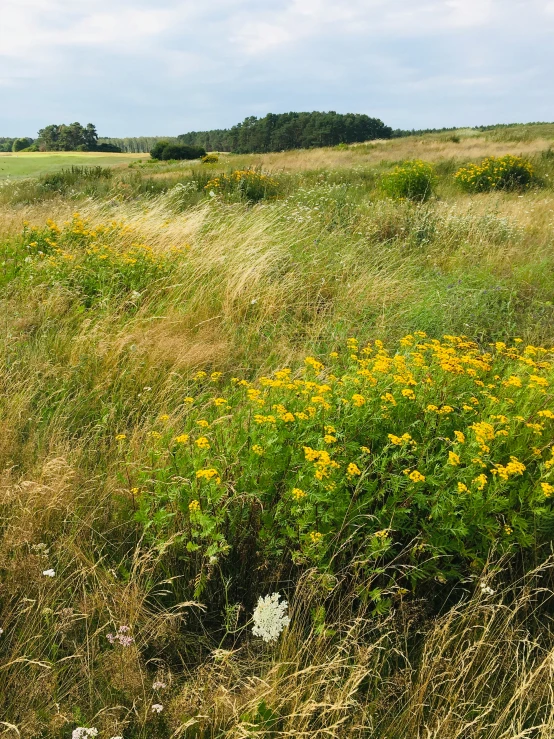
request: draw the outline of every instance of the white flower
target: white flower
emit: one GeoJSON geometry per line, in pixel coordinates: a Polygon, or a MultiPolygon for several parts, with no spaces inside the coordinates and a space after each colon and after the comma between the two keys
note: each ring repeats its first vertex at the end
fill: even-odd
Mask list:
{"type": "Polygon", "coordinates": [[[123,737],[121,736],[112,736],[114,737],[110,737],[110,739],[123,739],[123,737]]]}
{"type": "Polygon", "coordinates": [[[157,690],[164,689],[167,687],[165,682],[158,680],[157,680],[153,682],[152,687],[153,690],[157,690]]]}
{"type": "Polygon", "coordinates": [[[153,704],[151,708],[152,712],[155,713],[160,714],[163,710],[163,705],[161,704],[153,704]]]}
{"type": "Polygon", "coordinates": [[[47,569],[42,572],[42,575],[48,577],[52,578],[55,577],[55,573],[56,574],[54,569],[47,569]]]}
{"type": "Polygon", "coordinates": [[[0,628],[0,637],[4,632],[3,628],[0,628]]]}
{"type": "Polygon", "coordinates": [[[72,739],[89,739],[90,737],[94,737],[98,736],[98,730],[95,728],[78,727],[72,731],[72,739]]]}
{"type": "Polygon", "coordinates": [[[252,631],[255,636],[260,636],[265,642],[276,641],[284,628],[291,622],[286,613],[288,606],[286,599],[279,603],[280,593],[274,593],[264,598],[260,597],[253,615],[254,626],[252,631]]]}
{"type": "Polygon", "coordinates": [[[489,586],[487,586],[485,582],[480,582],[480,588],[483,595],[493,595],[495,594],[495,590],[494,590],[489,586]]]}

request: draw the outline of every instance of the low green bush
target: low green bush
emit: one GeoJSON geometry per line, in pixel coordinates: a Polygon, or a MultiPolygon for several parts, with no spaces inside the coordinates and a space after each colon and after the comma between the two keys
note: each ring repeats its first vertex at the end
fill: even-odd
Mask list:
{"type": "Polygon", "coordinates": [[[514,190],[523,190],[529,187],[533,180],[533,169],[531,164],[521,157],[508,155],[501,157],[487,157],[479,164],[473,164],[459,169],[455,175],[455,179],[462,189],[471,193],[487,192],[497,190],[509,191],[514,190]]]}
{"type": "Polygon", "coordinates": [[[188,160],[199,159],[206,155],[205,149],[201,147],[191,146],[180,144],[169,144],[162,150],[161,158],[163,161],[172,160],[188,160]]]}
{"type": "Polygon", "coordinates": [[[166,141],[160,141],[155,144],[150,153],[152,158],[163,161],[174,160],[189,160],[198,159],[206,156],[206,150],[202,147],[192,146],[166,141]]]}
{"type": "Polygon", "coordinates": [[[208,154],[204,156],[203,156],[201,160],[202,164],[213,164],[218,163],[219,159],[218,155],[212,154],[208,154]]]}
{"type": "Polygon", "coordinates": [[[406,199],[423,202],[432,195],[436,182],[436,175],[432,165],[421,160],[412,160],[402,164],[383,176],[381,182],[381,190],[388,197],[394,199],[406,199]]]}

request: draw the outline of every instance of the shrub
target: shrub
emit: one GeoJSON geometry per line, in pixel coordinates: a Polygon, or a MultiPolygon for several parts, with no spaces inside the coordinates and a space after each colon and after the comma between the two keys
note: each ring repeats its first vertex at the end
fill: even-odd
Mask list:
{"type": "Polygon", "coordinates": [[[99,152],[112,153],[122,153],[121,147],[111,143],[101,143],[96,146],[97,147],[93,150],[99,152]]]}
{"type": "Polygon", "coordinates": [[[523,158],[511,155],[500,157],[488,157],[479,164],[473,164],[459,169],[455,175],[455,179],[462,189],[471,193],[487,192],[495,190],[522,190],[528,188],[533,179],[533,170],[531,164],[523,158]]]}
{"type": "Polygon", "coordinates": [[[162,150],[161,159],[165,161],[170,160],[191,160],[200,158],[206,155],[205,149],[201,147],[191,146],[180,144],[169,144],[162,150]]]}
{"type": "Polygon", "coordinates": [[[227,199],[243,199],[254,203],[263,199],[276,197],[279,192],[279,181],[269,175],[253,170],[238,170],[227,174],[223,174],[209,180],[204,188],[210,195],[220,194],[227,199]]]}
{"type": "Polygon", "coordinates": [[[417,201],[425,201],[432,195],[436,180],[435,172],[432,164],[419,160],[412,160],[398,166],[388,174],[384,175],[381,181],[381,188],[386,196],[395,199],[407,199],[417,201]]]}
{"type": "Polygon", "coordinates": [[[208,154],[204,156],[203,156],[201,160],[202,164],[213,164],[218,162],[219,161],[219,157],[217,155],[213,154],[208,154]]]}
{"type": "Polygon", "coordinates": [[[170,145],[170,141],[162,140],[155,143],[150,152],[151,158],[154,159],[161,160],[163,151],[166,147],[170,145]]]}
{"type": "Polygon", "coordinates": [[[164,141],[160,141],[155,144],[150,153],[152,158],[165,161],[172,160],[191,160],[200,158],[206,155],[206,150],[202,147],[192,146],[164,141]]]}
{"type": "Polygon", "coordinates": [[[31,138],[23,137],[25,138],[18,138],[14,140],[12,147],[12,152],[20,152],[26,149],[32,145],[33,141],[31,138]]]}
{"type": "Polygon", "coordinates": [[[463,337],[447,336],[442,342],[418,333],[404,337],[392,353],[379,340],[360,349],[355,339],[349,339],[344,353],[332,352],[328,365],[307,356],[304,369],[295,373],[288,367],[250,383],[237,378],[223,384],[219,373],[197,373],[182,405],[168,412],[181,420],[174,430],[167,414],[147,427],[147,441],[131,428],[120,431],[135,438],[131,445],[121,444],[122,478],[132,489],[138,517],[150,542],[162,548],[171,540],[189,552],[189,571],[179,573],[188,581],[196,580],[198,596],[207,564],[217,562],[221,572],[246,581],[262,562],[267,579],[278,570],[286,577],[287,566],[316,564],[334,572],[358,555],[368,568],[387,560],[406,564],[404,586],[460,579],[483,567],[491,548],[506,553],[525,549],[549,540],[554,533],[554,453],[550,447],[554,417],[546,390],[554,380],[552,356],[546,349],[498,343],[488,352],[463,337]]]}

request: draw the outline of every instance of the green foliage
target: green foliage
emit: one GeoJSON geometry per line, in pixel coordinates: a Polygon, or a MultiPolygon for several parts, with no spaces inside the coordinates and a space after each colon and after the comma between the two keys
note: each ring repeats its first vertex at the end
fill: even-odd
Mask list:
{"type": "Polygon", "coordinates": [[[421,160],[414,160],[405,162],[383,176],[381,182],[381,190],[388,197],[395,199],[407,199],[422,202],[432,196],[436,181],[435,171],[432,165],[421,160]]]}
{"type": "Polygon", "coordinates": [[[182,144],[171,144],[171,143],[164,147],[161,156],[161,160],[189,160],[198,159],[206,155],[206,150],[202,147],[194,146],[190,146],[182,144]]]}
{"type": "Polygon", "coordinates": [[[530,186],[533,180],[533,169],[530,163],[521,157],[508,155],[501,157],[488,157],[479,164],[473,164],[459,169],[455,175],[455,180],[465,192],[476,193],[497,190],[509,191],[514,190],[525,190],[530,186]]]}
{"type": "Polygon", "coordinates": [[[201,160],[202,164],[213,164],[218,163],[219,159],[218,155],[212,154],[208,154],[204,156],[203,156],[201,160]]]}
{"type": "Polygon", "coordinates": [[[117,145],[112,143],[103,142],[96,145],[95,151],[105,153],[122,153],[121,147],[117,145]]]}
{"type": "MultiPolygon", "coordinates": [[[[266,569],[312,563],[334,570],[358,556],[372,568],[377,560],[401,558],[408,567],[407,585],[464,578],[473,567],[482,567],[492,547],[501,552],[520,551],[549,540],[554,533],[554,458],[549,448],[542,449],[552,434],[554,416],[544,392],[554,380],[552,357],[546,349],[497,343],[489,353],[462,337],[448,336],[441,343],[418,333],[404,337],[395,351],[388,352],[379,341],[360,349],[355,339],[349,339],[343,356],[333,351],[328,368],[312,357],[306,357],[304,371],[279,370],[252,383],[236,379],[222,385],[220,373],[198,373],[182,406],[168,411],[182,418],[182,429],[177,435],[168,425],[169,413],[153,422],[145,443],[127,447],[127,428],[118,436],[127,480],[138,506],[137,517],[151,543],[163,548],[170,542],[194,555],[189,564],[202,569],[204,561],[218,562],[223,571],[241,580],[259,561],[266,569]],[[240,561],[247,541],[248,559],[240,561]]],[[[196,598],[205,586],[197,578],[196,598]]],[[[200,578],[201,569],[188,576],[200,578]]]]}
{"type": "Polygon", "coordinates": [[[33,142],[32,138],[19,138],[14,140],[12,147],[12,152],[18,152],[30,147],[33,142]]]}
{"type": "Polygon", "coordinates": [[[157,142],[152,148],[150,152],[152,159],[167,161],[170,160],[191,160],[200,158],[205,156],[207,151],[202,147],[185,145],[178,143],[174,143],[166,140],[162,140],[157,142]]]}

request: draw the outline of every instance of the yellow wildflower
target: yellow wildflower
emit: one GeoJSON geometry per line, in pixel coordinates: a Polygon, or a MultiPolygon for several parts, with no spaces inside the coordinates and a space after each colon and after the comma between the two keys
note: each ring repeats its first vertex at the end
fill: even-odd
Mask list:
{"type": "Polygon", "coordinates": [[[352,397],[352,401],[355,406],[359,407],[363,406],[366,402],[366,401],[365,397],[359,394],[354,394],[352,397]]]}
{"type": "Polygon", "coordinates": [[[175,438],[175,442],[180,444],[184,444],[188,443],[189,439],[190,438],[188,434],[181,434],[175,438]]]}
{"type": "Polygon", "coordinates": [[[293,488],[291,492],[291,495],[298,501],[305,497],[307,493],[303,490],[299,488],[293,488]]]}
{"type": "Polygon", "coordinates": [[[449,457],[448,462],[450,465],[455,466],[459,465],[461,460],[459,455],[451,451],[449,453],[449,457]]]}
{"type": "Polygon", "coordinates": [[[188,508],[190,512],[191,513],[195,513],[199,511],[200,511],[200,504],[198,500],[194,500],[189,503],[188,508]]]}
{"type": "Polygon", "coordinates": [[[551,483],[542,482],[541,485],[542,490],[545,497],[551,497],[554,493],[554,487],[551,483]]]}
{"type": "Polygon", "coordinates": [[[476,485],[478,490],[483,490],[488,481],[488,479],[486,475],[485,474],[481,474],[472,481],[477,484],[476,485]]]}
{"type": "Polygon", "coordinates": [[[204,479],[207,481],[214,479],[217,484],[220,484],[221,479],[217,470],[212,468],[207,469],[201,469],[196,472],[196,479],[204,479]]]}
{"type": "Polygon", "coordinates": [[[306,357],[304,361],[306,365],[311,367],[315,370],[314,371],[318,373],[322,371],[324,367],[324,365],[312,357],[306,357]]]}
{"type": "Polygon", "coordinates": [[[348,464],[346,473],[349,478],[356,476],[362,475],[361,471],[358,466],[354,463],[349,463],[351,464],[348,464]]]}
{"type": "Polygon", "coordinates": [[[195,442],[195,443],[198,448],[204,450],[209,450],[210,448],[210,444],[208,439],[204,436],[197,438],[195,442]]]}

